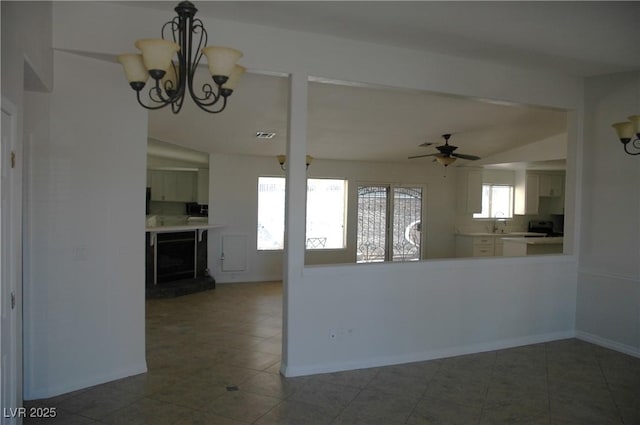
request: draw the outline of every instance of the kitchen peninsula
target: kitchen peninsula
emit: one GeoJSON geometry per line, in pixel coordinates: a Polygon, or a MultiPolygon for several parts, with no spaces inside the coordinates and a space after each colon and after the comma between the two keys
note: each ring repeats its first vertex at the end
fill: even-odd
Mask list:
{"type": "Polygon", "coordinates": [[[502,237],[503,247],[503,256],[522,256],[533,255],[556,254],[563,254],[563,237],[543,237],[537,238],[515,237],[502,237]]]}

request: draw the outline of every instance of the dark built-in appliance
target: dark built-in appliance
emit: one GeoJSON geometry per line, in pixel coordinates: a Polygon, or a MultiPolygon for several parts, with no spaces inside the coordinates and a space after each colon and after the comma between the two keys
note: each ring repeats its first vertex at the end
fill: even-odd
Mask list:
{"type": "Polygon", "coordinates": [[[161,233],[157,234],[156,245],[156,282],[160,283],[196,277],[196,232],[177,232],[173,233],[161,233]]]}
{"type": "Polygon", "coordinates": [[[543,233],[548,237],[552,237],[563,236],[563,232],[554,230],[554,225],[553,221],[543,220],[531,220],[528,225],[528,232],[543,233]]]}
{"type": "Polygon", "coordinates": [[[147,288],[154,287],[176,281],[182,281],[186,279],[196,279],[208,277],[207,264],[207,232],[200,232],[195,230],[184,232],[170,232],[153,234],[150,232],[146,232],[146,257],[145,280],[147,288]]]}
{"type": "Polygon", "coordinates": [[[196,216],[207,217],[208,215],[208,205],[206,204],[199,204],[195,202],[189,202],[185,204],[186,206],[186,214],[190,216],[196,216]]]}

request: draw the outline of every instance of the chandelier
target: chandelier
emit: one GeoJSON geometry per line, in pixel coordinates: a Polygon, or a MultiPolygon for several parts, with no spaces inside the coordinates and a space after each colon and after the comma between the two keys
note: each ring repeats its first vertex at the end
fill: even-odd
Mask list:
{"type": "Polygon", "coordinates": [[[618,137],[623,144],[625,152],[630,155],[640,155],[640,115],[633,115],[628,117],[629,121],[616,123],[612,125],[616,131],[618,137]],[[629,149],[630,145],[635,151],[629,149]]]}
{"type": "Polygon", "coordinates": [[[170,105],[174,114],[181,110],[187,92],[199,108],[210,113],[218,113],[225,109],[228,97],[232,94],[241,75],[245,72],[245,68],[236,64],[242,55],[240,51],[231,48],[215,46],[206,47],[208,36],[201,20],[194,17],[198,9],[189,1],[182,1],[174,9],[178,15],[163,25],[161,32],[161,39],[145,39],[136,41],[134,46],[142,52],[120,55],[117,59],[123,66],[127,78],[136,95],[139,104],[147,109],[153,110],[163,108],[170,105]],[[202,56],[206,57],[213,83],[204,83],[198,93],[194,87],[194,77],[202,56]],[[152,80],[147,96],[140,95],[150,76],[152,80]]]}

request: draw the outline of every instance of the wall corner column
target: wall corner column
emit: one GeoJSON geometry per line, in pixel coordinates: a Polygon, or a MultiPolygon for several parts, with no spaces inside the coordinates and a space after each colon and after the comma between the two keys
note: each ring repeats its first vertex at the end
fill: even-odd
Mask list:
{"type": "Polygon", "coordinates": [[[297,287],[302,284],[305,254],[306,214],[306,191],[307,113],[308,79],[306,73],[292,73],[289,80],[290,86],[289,97],[287,153],[285,219],[283,279],[283,339],[281,371],[286,377],[287,368],[291,361],[292,345],[292,327],[295,310],[293,303],[297,287]]]}

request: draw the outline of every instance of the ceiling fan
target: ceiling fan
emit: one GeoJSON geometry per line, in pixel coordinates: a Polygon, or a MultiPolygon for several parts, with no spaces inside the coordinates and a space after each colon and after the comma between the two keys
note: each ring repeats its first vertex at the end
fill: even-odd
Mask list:
{"type": "Polygon", "coordinates": [[[423,155],[411,156],[407,158],[410,159],[426,157],[435,157],[435,160],[446,167],[452,163],[458,158],[469,160],[477,160],[481,158],[477,156],[457,153],[453,152],[459,147],[453,145],[449,145],[448,142],[452,134],[445,134],[441,136],[445,139],[445,144],[443,145],[436,146],[436,149],[438,149],[439,153],[427,154],[423,155]]]}

